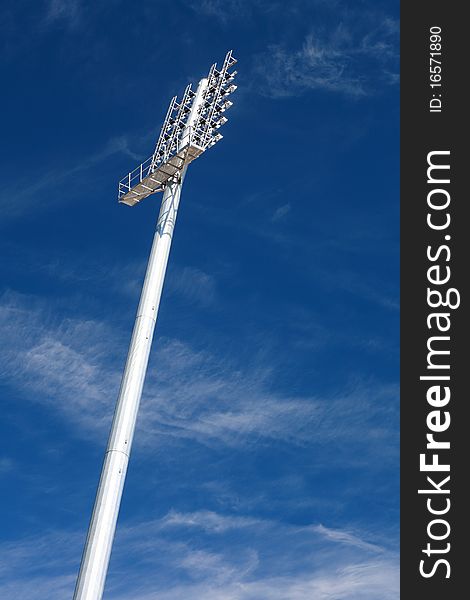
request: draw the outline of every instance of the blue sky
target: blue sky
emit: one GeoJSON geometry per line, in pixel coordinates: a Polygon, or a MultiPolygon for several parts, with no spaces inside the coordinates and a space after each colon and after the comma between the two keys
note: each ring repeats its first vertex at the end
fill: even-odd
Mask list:
{"type": "Polygon", "coordinates": [[[2,399],[0,598],[64,600],[72,595],[161,195],[132,208],[116,203],[117,181],[150,155],[170,98],[201,78],[231,48],[238,59],[238,87],[221,142],[192,165],[186,178],[105,593],[109,600],[311,600],[386,600],[398,598],[398,2],[363,1],[185,0],[84,2],[80,0],[6,1],[1,7],[2,135],[0,346],[0,391],[2,399]]]}

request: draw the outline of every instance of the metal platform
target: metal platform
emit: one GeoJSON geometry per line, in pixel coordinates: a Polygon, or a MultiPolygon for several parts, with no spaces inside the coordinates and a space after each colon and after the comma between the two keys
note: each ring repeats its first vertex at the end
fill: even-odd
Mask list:
{"type": "Polygon", "coordinates": [[[170,179],[178,176],[186,165],[190,163],[204,152],[204,148],[191,143],[181,149],[166,162],[157,168],[153,169],[153,155],[138,167],[131,172],[119,182],[119,189],[118,202],[133,206],[150,195],[163,190],[165,185],[170,179]]]}

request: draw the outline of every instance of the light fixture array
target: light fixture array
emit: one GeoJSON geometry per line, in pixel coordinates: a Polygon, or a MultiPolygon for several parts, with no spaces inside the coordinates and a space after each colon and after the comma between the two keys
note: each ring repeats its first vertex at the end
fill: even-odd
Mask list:
{"type": "Polygon", "coordinates": [[[184,167],[223,138],[218,129],[228,121],[224,113],[233,103],[228,98],[238,87],[232,83],[237,71],[230,71],[237,61],[229,50],[219,71],[216,62],[211,66],[203,93],[203,101],[195,118],[189,123],[191,110],[196,94],[189,83],[180,102],[175,95],[171,101],[153,155],[131,172],[119,182],[118,201],[132,206],[152,194],[163,190],[168,182],[173,181],[180,176],[184,167]]]}

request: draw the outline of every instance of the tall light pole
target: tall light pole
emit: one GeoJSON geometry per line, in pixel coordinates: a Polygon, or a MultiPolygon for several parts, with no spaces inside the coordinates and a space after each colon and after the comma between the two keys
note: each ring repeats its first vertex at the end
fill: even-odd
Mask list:
{"type": "Polygon", "coordinates": [[[201,80],[195,93],[188,84],[181,101],[174,97],[171,102],[153,155],[119,182],[118,200],[131,206],[152,194],[163,190],[163,197],[131,340],[99,483],[74,595],[74,600],[101,600],[103,592],[136,422],[163,285],[184,177],[189,163],[222,138],[218,130],[227,120],[223,112],[233,104],[227,97],[237,88],[232,83],[236,73],[228,71],[236,62],[230,50],[226,56],[222,67],[219,71],[216,64],[212,65],[207,77],[201,80]]]}

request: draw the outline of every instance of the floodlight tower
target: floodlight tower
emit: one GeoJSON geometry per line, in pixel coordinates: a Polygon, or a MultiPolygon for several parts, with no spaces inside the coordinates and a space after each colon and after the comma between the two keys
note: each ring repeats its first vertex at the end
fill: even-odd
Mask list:
{"type": "Polygon", "coordinates": [[[118,202],[132,206],[153,193],[163,191],[163,197],[131,340],[101,474],[73,600],[101,600],[110,556],[133,437],[163,285],[184,177],[189,164],[223,137],[217,130],[228,120],[223,113],[233,104],[227,97],[237,88],[232,83],[237,71],[229,71],[237,61],[229,51],[220,70],[213,64],[207,77],[201,80],[195,93],[189,84],[179,102],[175,96],[171,101],[153,155],[119,182],[118,202]]]}

